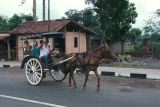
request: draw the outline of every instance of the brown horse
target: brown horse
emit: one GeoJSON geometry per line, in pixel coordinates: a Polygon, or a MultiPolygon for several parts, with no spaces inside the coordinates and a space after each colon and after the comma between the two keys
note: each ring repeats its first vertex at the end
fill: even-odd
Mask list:
{"type": "Polygon", "coordinates": [[[93,71],[95,74],[97,78],[97,91],[99,91],[100,85],[100,78],[98,74],[97,69],[102,58],[107,57],[112,57],[113,55],[112,51],[111,50],[107,44],[104,45],[98,48],[91,52],[82,53],[78,53],[76,54],[74,59],[73,59],[68,62],[67,62],[69,66],[69,71],[67,70],[70,74],[69,79],[69,86],[71,86],[71,80],[73,80],[73,83],[75,88],[77,87],[76,84],[74,77],[74,74],[73,73],[76,68],[79,68],[83,70],[83,72],[84,70],[86,75],[85,77],[85,81],[83,87],[83,89],[85,89],[89,74],[90,71],[93,71]]]}

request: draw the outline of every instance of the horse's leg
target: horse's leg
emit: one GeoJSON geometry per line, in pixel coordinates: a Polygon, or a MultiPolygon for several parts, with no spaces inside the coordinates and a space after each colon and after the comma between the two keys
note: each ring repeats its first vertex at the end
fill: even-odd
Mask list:
{"type": "Polygon", "coordinates": [[[97,70],[94,71],[94,72],[97,78],[97,91],[101,90],[100,89],[100,78],[97,72],[97,70]]]}
{"type": "Polygon", "coordinates": [[[89,71],[86,71],[85,80],[83,87],[83,91],[86,87],[86,84],[88,79],[89,73],[89,71]]]}
{"type": "Polygon", "coordinates": [[[72,85],[72,73],[71,72],[73,71],[70,71],[69,74],[69,87],[73,86],[72,85]]]}
{"type": "Polygon", "coordinates": [[[72,81],[73,79],[74,88],[78,88],[77,87],[74,76],[74,71],[70,71],[72,72],[71,75],[72,81]]]}

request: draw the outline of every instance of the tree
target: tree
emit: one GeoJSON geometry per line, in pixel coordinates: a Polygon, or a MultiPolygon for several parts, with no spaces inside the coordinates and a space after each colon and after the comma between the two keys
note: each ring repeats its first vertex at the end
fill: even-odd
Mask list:
{"type": "Polygon", "coordinates": [[[146,24],[144,28],[143,27],[144,33],[143,38],[147,41],[145,42],[149,44],[148,48],[149,46],[152,50],[152,53],[153,57],[158,58],[159,58],[160,54],[159,55],[160,51],[160,9],[157,9],[150,17],[146,22],[146,24]],[[151,42],[148,42],[149,41],[151,42]]]}
{"type": "Polygon", "coordinates": [[[146,21],[146,26],[143,28],[144,32],[144,36],[148,38],[151,38],[152,36],[152,39],[160,39],[160,35],[159,37],[160,33],[159,35],[160,31],[160,9],[157,9],[156,12],[154,12],[152,16],[146,21]]]}
{"type": "Polygon", "coordinates": [[[24,22],[31,21],[33,21],[33,17],[30,15],[21,14],[21,15],[14,14],[8,21],[8,26],[9,30],[11,30],[18,26],[24,22]]]}
{"type": "Polygon", "coordinates": [[[9,29],[10,30],[11,30],[16,27],[22,23],[22,19],[19,15],[15,14],[9,19],[8,23],[9,29]]]}
{"type": "Polygon", "coordinates": [[[105,40],[106,40],[111,43],[112,42],[121,41],[122,43],[122,53],[123,51],[123,47],[125,35],[124,34],[131,28],[131,24],[133,24],[135,23],[135,19],[137,16],[136,8],[134,3],[129,3],[129,1],[127,0],[86,0],[87,5],[88,4],[92,4],[95,11],[99,16],[99,22],[101,23],[101,27],[103,30],[105,34],[105,40]]]}
{"type": "Polygon", "coordinates": [[[22,13],[20,17],[22,18],[22,22],[33,21],[34,19],[32,15],[31,14],[27,15],[26,15],[22,13]]]}
{"type": "Polygon", "coordinates": [[[66,14],[67,18],[75,20],[75,21],[80,23],[83,24],[83,20],[82,16],[83,18],[82,12],[77,10],[78,9],[72,9],[68,10],[66,13],[65,11],[65,16],[66,14]]]}
{"type": "Polygon", "coordinates": [[[8,17],[4,16],[0,16],[0,31],[7,31],[8,29],[7,23],[8,19],[8,17]]]}
{"type": "Polygon", "coordinates": [[[139,28],[134,28],[130,29],[126,34],[127,36],[126,35],[127,38],[126,39],[131,41],[131,43],[135,44],[136,43],[135,40],[141,36],[142,32],[139,28]]]}
{"type": "Polygon", "coordinates": [[[10,18],[4,16],[0,16],[0,31],[8,31],[13,29],[18,26],[24,22],[31,21],[33,21],[33,19],[32,15],[27,15],[23,14],[19,15],[15,14],[10,18]]]}
{"type": "Polygon", "coordinates": [[[103,33],[101,27],[100,28],[100,23],[98,22],[99,18],[99,17],[95,12],[93,9],[87,8],[86,9],[79,11],[75,9],[71,9],[66,12],[65,11],[65,16],[66,14],[67,18],[72,19],[78,22],[84,26],[89,28],[95,31],[95,32],[99,33],[100,36],[98,37],[101,38],[103,33]]]}

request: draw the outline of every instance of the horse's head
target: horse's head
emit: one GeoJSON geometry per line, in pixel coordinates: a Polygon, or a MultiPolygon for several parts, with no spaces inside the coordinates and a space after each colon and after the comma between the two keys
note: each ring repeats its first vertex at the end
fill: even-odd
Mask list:
{"type": "Polygon", "coordinates": [[[114,58],[115,56],[115,55],[112,51],[108,44],[105,42],[104,45],[101,46],[101,56],[103,57],[110,58],[114,58]]]}

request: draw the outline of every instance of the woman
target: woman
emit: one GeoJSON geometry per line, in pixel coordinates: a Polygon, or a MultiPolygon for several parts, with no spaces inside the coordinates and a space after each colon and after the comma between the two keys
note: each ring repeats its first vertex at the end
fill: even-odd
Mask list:
{"type": "Polygon", "coordinates": [[[34,57],[38,59],[40,55],[40,49],[39,49],[37,41],[34,41],[33,44],[32,52],[34,56],[34,57]]]}

